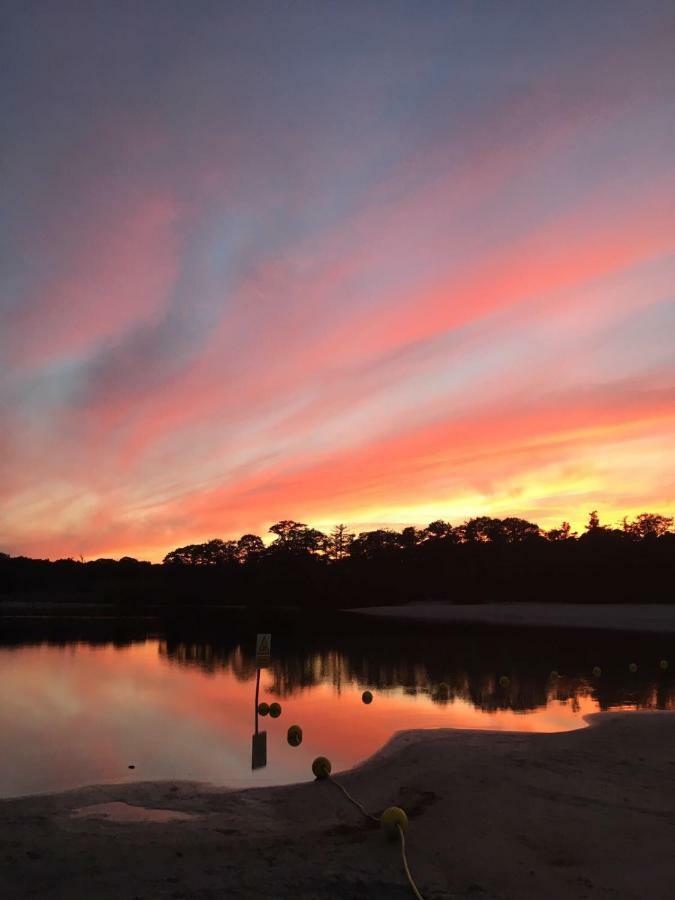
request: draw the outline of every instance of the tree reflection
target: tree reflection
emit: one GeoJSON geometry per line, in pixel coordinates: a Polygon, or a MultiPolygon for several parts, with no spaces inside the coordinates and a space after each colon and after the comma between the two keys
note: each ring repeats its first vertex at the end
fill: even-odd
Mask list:
{"type": "MultiPolygon", "coordinates": [[[[400,689],[410,696],[424,695],[440,706],[462,700],[485,712],[505,710],[524,712],[543,708],[552,700],[578,708],[582,699],[593,699],[600,708],[675,709],[675,665],[664,671],[659,668],[659,659],[675,659],[672,636],[590,632],[473,628],[469,627],[430,631],[421,627],[368,624],[367,634],[336,622],[333,637],[278,630],[274,640],[275,651],[268,674],[271,679],[270,692],[281,698],[327,683],[339,694],[345,686],[354,685],[379,690],[400,689]],[[638,672],[628,672],[628,661],[638,662],[638,672]],[[552,669],[560,672],[560,678],[551,679],[552,669]],[[500,677],[507,676],[508,684],[500,686],[500,677]],[[593,667],[599,667],[601,675],[593,675],[593,667]]],[[[255,678],[255,634],[232,625],[190,626],[183,622],[152,628],[140,620],[4,620],[0,637],[0,648],[45,644],[66,648],[78,645],[123,647],[159,638],[159,654],[168,664],[196,668],[211,674],[227,670],[242,684],[255,678]]]]}
{"type": "MultiPolygon", "coordinates": [[[[440,706],[462,700],[487,713],[502,710],[525,712],[543,708],[553,700],[569,704],[577,711],[583,698],[593,699],[603,711],[614,708],[675,709],[675,680],[671,671],[661,672],[657,666],[664,649],[663,638],[645,636],[638,638],[640,661],[638,674],[628,673],[626,660],[637,655],[634,636],[563,633],[553,636],[504,632],[496,631],[467,631],[436,635],[387,635],[377,640],[363,635],[339,636],[329,642],[322,638],[305,636],[300,640],[282,636],[275,638],[275,655],[269,670],[271,693],[283,698],[322,684],[331,684],[338,694],[345,685],[367,686],[378,690],[401,689],[409,695],[424,694],[440,706]],[[600,659],[603,675],[594,678],[591,668],[600,659]],[[562,674],[553,682],[549,675],[554,665],[562,674]],[[507,675],[508,684],[499,684],[502,675],[507,675]]],[[[170,663],[199,667],[208,672],[219,670],[231,671],[238,680],[247,681],[255,676],[254,640],[232,635],[222,639],[184,641],[168,637],[160,642],[159,653],[170,663]]]]}

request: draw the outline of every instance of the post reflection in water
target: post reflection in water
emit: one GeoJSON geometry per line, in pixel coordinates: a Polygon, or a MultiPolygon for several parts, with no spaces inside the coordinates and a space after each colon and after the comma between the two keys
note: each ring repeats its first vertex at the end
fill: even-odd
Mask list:
{"type": "Polygon", "coordinates": [[[11,634],[6,628],[0,641],[0,797],[69,788],[87,784],[141,780],[187,779],[239,786],[308,781],[312,758],[329,755],[336,772],[355,765],[376,751],[401,729],[446,727],[552,731],[583,727],[583,715],[602,709],[674,708],[674,667],[662,668],[659,661],[675,658],[671,639],[597,634],[461,631],[444,633],[338,634],[335,638],[275,636],[275,654],[270,668],[258,671],[253,651],[254,635],[231,632],[221,639],[166,631],[161,635],[60,632],[51,627],[49,633],[11,634]],[[283,717],[259,722],[259,699],[283,701],[283,717]],[[292,746],[286,733],[291,722],[302,726],[302,743],[292,746]],[[251,734],[250,697],[255,701],[251,756],[247,753],[251,734]],[[362,703],[365,688],[375,693],[373,704],[362,703]]]}
{"type": "Polygon", "coordinates": [[[252,746],[251,769],[254,770],[267,766],[267,732],[259,732],[258,722],[259,716],[259,698],[260,676],[261,671],[259,666],[256,671],[254,710],[254,732],[252,736],[252,746]]]}

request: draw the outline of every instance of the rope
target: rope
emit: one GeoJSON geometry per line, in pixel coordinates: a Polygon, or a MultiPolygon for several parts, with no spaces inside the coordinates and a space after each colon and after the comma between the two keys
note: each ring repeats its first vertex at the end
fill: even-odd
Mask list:
{"type": "Polygon", "coordinates": [[[342,784],[329,777],[329,780],[338,787],[352,804],[356,806],[363,815],[373,821],[379,823],[379,818],[367,812],[363,806],[353,797],[349,793],[342,784]]]}
{"type": "Polygon", "coordinates": [[[403,831],[399,823],[397,827],[399,833],[402,859],[405,873],[411,888],[417,900],[424,900],[417,887],[413,879],[408,865],[405,847],[405,839],[403,831]]]}
{"type": "MultiPolygon", "coordinates": [[[[400,838],[401,853],[404,870],[408,881],[416,900],[424,900],[415,883],[409,868],[406,854],[404,833],[400,825],[396,825],[400,838]]],[[[348,800],[367,818],[377,823],[381,822],[379,818],[367,812],[363,806],[353,797],[349,793],[343,785],[329,776],[328,779],[339,788],[348,800]]]]}

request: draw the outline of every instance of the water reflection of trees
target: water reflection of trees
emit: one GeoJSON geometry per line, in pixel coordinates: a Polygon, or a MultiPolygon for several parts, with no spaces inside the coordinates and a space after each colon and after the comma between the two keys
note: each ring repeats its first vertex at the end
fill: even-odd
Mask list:
{"type": "MultiPolygon", "coordinates": [[[[672,670],[661,672],[657,663],[664,654],[663,638],[593,635],[538,636],[496,632],[468,633],[432,636],[427,635],[387,636],[377,640],[363,636],[341,636],[330,642],[306,637],[301,640],[276,638],[271,669],[271,692],[283,698],[328,682],[339,693],[347,685],[367,686],[378,690],[403,689],[408,695],[426,694],[434,703],[445,704],[460,700],[486,712],[501,710],[530,711],[543,707],[553,699],[578,709],[583,699],[593,699],[601,709],[624,707],[647,709],[675,709],[675,681],[672,670]],[[594,664],[602,665],[603,675],[595,679],[590,672],[594,664]],[[628,673],[628,661],[638,661],[638,674],[628,673]],[[550,678],[553,667],[561,672],[559,679],[550,678]],[[508,676],[509,684],[499,684],[502,675],[508,676]]],[[[246,681],[256,674],[252,640],[232,634],[229,638],[186,641],[169,637],[160,642],[159,652],[169,663],[198,667],[206,672],[229,671],[239,680],[246,681]]]]}
{"type": "MultiPolygon", "coordinates": [[[[593,699],[601,709],[622,708],[675,709],[675,643],[672,637],[588,632],[468,628],[435,632],[368,626],[369,634],[346,632],[337,625],[334,636],[274,634],[272,666],[268,671],[272,693],[284,697],[324,684],[331,684],[337,693],[353,684],[378,690],[401,689],[410,696],[423,695],[440,705],[462,700],[484,711],[510,710],[525,711],[541,708],[552,698],[576,708],[585,699],[593,699]],[[670,659],[671,667],[663,673],[657,665],[661,658],[670,659]],[[594,679],[591,671],[596,664],[602,668],[602,676],[594,679]],[[638,673],[629,673],[628,663],[637,662],[638,673]],[[561,679],[550,678],[552,668],[561,672],[561,679]],[[510,680],[506,686],[499,684],[503,674],[510,680]]],[[[5,620],[0,631],[0,649],[43,644],[67,648],[78,645],[123,647],[159,638],[159,655],[170,664],[195,667],[206,673],[229,672],[238,680],[245,683],[255,676],[255,635],[237,628],[218,626],[190,631],[183,625],[163,628],[161,637],[142,620],[5,620]]]]}

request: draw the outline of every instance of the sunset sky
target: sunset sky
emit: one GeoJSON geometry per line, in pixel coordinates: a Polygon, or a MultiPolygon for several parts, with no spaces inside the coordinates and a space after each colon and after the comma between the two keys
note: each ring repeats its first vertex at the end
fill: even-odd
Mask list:
{"type": "Polygon", "coordinates": [[[42,557],[131,555],[156,561],[176,545],[266,531],[277,520],[290,517],[325,529],[342,520],[355,531],[487,514],[524,516],[548,528],[567,518],[580,528],[594,507],[604,524],[644,511],[675,513],[675,5],[670,2],[395,2],[303,2],[38,2],[4,3],[1,34],[0,375],[0,551],[42,557]]]}

